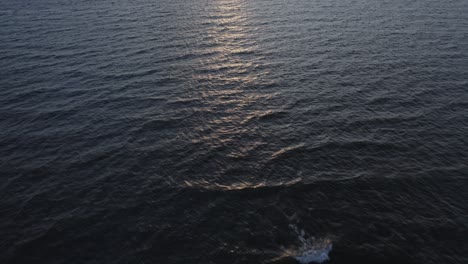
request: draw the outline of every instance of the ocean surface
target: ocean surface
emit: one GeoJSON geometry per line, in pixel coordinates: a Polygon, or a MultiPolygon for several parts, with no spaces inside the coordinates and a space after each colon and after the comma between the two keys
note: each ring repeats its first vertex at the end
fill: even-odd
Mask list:
{"type": "Polygon", "coordinates": [[[468,0],[190,0],[0,0],[0,263],[67,264],[130,264],[337,263],[410,263],[439,264],[468,263],[468,0]]]}

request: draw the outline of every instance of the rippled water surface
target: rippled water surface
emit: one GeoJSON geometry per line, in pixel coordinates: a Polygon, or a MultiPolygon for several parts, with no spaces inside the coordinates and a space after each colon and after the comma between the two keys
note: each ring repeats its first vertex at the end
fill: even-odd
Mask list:
{"type": "Polygon", "coordinates": [[[132,0],[60,1],[2,0],[0,6],[0,263],[292,263],[309,261],[335,263],[468,263],[468,0],[289,0],[132,0]]]}

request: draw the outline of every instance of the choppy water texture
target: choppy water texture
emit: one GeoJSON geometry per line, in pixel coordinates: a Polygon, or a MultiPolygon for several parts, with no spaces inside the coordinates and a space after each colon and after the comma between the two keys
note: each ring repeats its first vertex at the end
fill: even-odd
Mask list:
{"type": "Polygon", "coordinates": [[[464,0],[248,0],[130,0],[63,1],[1,0],[0,9],[0,263],[291,263],[312,260],[339,263],[468,263],[468,1],[464,0]]]}

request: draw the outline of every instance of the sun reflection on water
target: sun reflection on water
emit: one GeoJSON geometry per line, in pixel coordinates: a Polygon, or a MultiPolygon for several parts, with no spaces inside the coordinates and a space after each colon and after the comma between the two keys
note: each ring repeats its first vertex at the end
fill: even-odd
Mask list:
{"type": "Polygon", "coordinates": [[[252,168],[236,161],[254,156],[256,151],[265,144],[262,138],[260,128],[252,121],[257,116],[264,116],[266,111],[270,111],[266,102],[277,94],[269,92],[262,89],[267,82],[268,68],[264,66],[263,57],[257,48],[256,35],[257,28],[251,23],[250,18],[243,1],[213,1],[214,6],[203,19],[205,24],[211,25],[205,36],[200,36],[203,41],[202,45],[198,45],[198,54],[209,54],[199,59],[191,77],[195,95],[201,103],[202,109],[199,114],[199,122],[191,132],[191,143],[199,145],[205,155],[212,157],[209,161],[218,164],[212,183],[216,185],[216,176],[221,176],[234,167],[243,167],[244,171],[237,174],[250,174],[248,175],[236,175],[238,181],[250,181],[245,177],[253,177],[252,168]]]}

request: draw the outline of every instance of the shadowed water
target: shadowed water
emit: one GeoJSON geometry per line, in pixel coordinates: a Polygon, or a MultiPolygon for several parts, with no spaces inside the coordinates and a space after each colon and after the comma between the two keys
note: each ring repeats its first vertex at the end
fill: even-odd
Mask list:
{"type": "Polygon", "coordinates": [[[468,2],[464,0],[437,1],[337,0],[250,0],[136,0],[58,1],[2,0],[0,10],[0,263],[293,263],[311,260],[339,263],[468,263],[468,2]]]}

